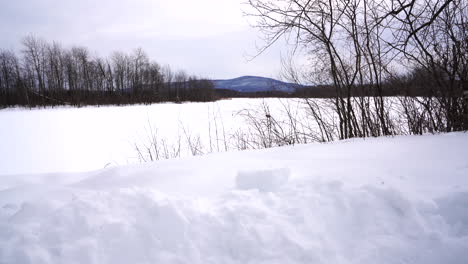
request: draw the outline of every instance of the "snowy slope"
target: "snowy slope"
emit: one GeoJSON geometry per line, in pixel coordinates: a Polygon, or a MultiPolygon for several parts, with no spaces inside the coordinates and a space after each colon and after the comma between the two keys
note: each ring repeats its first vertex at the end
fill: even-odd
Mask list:
{"type": "Polygon", "coordinates": [[[273,79],[269,78],[253,76],[243,76],[241,77],[232,79],[224,80],[213,80],[213,83],[216,89],[221,89],[232,90],[240,92],[256,92],[273,91],[290,92],[294,92],[297,86],[296,84],[287,83],[273,79]]]}
{"type": "Polygon", "coordinates": [[[468,256],[468,134],[454,133],[445,135],[384,138],[346,141],[329,144],[314,144],[255,151],[211,154],[207,156],[114,168],[85,173],[0,176],[0,263],[274,263],[466,263],[468,256]]]}

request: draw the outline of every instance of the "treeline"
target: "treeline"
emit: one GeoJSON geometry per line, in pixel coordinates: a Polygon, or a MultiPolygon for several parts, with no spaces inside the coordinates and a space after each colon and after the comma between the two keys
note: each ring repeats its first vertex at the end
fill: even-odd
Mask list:
{"type": "MultiPolygon", "coordinates": [[[[350,94],[354,97],[376,97],[380,96],[387,97],[432,97],[440,95],[440,90],[434,85],[438,83],[432,76],[431,72],[423,68],[414,68],[407,73],[399,75],[395,75],[382,81],[380,90],[375,89],[371,84],[357,84],[350,87],[350,94]]],[[[296,85],[294,91],[287,91],[275,90],[273,86],[270,91],[246,92],[241,92],[233,90],[223,89],[216,89],[216,96],[223,98],[334,98],[340,95],[338,90],[331,84],[323,84],[319,85],[296,85]]],[[[455,94],[461,95],[464,84],[458,79],[454,79],[450,85],[456,87],[455,94]]],[[[444,81],[450,81],[448,79],[444,81]]],[[[438,74],[443,75],[443,73],[438,74]]]]}
{"type": "Polygon", "coordinates": [[[0,106],[24,106],[71,105],[75,106],[92,105],[150,103],[169,101],[177,102],[188,101],[211,101],[215,99],[214,88],[211,81],[191,76],[183,71],[172,71],[169,66],[162,67],[157,63],[149,59],[147,54],[140,48],[128,54],[121,52],[115,52],[108,58],[92,56],[86,47],[73,47],[69,49],[64,48],[57,42],[49,43],[33,36],[26,36],[22,42],[22,49],[20,54],[7,50],[0,50],[0,106]]]}

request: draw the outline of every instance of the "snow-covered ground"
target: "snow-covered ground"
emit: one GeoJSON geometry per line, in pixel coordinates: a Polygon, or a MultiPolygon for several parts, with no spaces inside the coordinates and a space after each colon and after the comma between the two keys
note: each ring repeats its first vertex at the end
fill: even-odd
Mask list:
{"type": "MultiPolygon", "coordinates": [[[[94,263],[98,264],[139,263],[430,263],[468,263],[468,133],[452,133],[443,135],[407,136],[389,138],[359,139],[326,144],[314,144],[241,152],[223,153],[143,164],[109,168],[91,172],[52,174],[0,176],[0,263],[94,263]]],[[[70,111],[68,126],[73,124],[74,114],[70,111]]],[[[97,122],[89,130],[99,130],[101,124],[97,122]]],[[[17,132],[35,134],[34,130],[17,132]]],[[[47,159],[37,152],[38,159],[47,159]]],[[[26,152],[19,147],[18,152],[26,152]]]]}
{"type": "MultiPolygon", "coordinates": [[[[79,172],[100,169],[105,167],[138,163],[137,154],[135,150],[135,144],[147,138],[149,129],[157,130],[160,139],[167,139],[169,144],[176,144],[178,136],[184,137],[184,130],[194,136],[201,136],[205,148],[209,149],[209,136],[211,140],[213,151],[221,150],[223,135],[228,135],[243,125],[242,119],[237,113],[245,108],[256,108],[264,99],[234,99],[207,103],[192,103],[178,104],[170,103],[162,104],[127,106],[118,107],[114,106],[103,107],[28,109],[6,109],[0,110],[0,137],[1,141],[0,154],[0,174],[67,172],[79,172]],[[215,143],[217,137],[219,145],[215,143]]],[[[275,99],[265,99],[270,104],[277,105],[279,101],[275,99]]]]}

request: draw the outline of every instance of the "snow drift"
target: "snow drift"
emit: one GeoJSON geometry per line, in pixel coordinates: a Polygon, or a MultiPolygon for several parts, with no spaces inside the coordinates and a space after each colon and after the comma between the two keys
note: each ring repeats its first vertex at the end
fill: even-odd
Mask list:
{"type": "Polygon", "coordinates": [[[178,160],[169,160],[138,166],[121,167],[86,173],[0,176],[0,263],[318,263],[466,263],[468,252],[468,134],[455,133],[435,136],[385,138],[337,142],[332,144],[315,144],[256,151],[215,154],[178,160]]]}

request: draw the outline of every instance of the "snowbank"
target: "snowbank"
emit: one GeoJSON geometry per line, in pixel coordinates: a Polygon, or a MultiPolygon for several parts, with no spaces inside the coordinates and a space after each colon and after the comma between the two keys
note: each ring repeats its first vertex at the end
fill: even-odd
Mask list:
{"type": "Polygon", "coordinates": [[[0,263],[256,263],[466,263],[468,254],[468,134],[455,133],[433,136],[385,138],[339,142],[332,144],[315,144],[256,151],[216,154],[179,160],[170,160],[149,164],[108,169],[88,173],[0,176],[0,263]]]}

